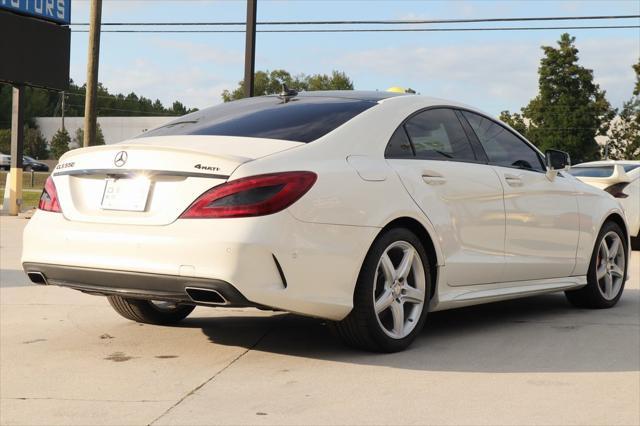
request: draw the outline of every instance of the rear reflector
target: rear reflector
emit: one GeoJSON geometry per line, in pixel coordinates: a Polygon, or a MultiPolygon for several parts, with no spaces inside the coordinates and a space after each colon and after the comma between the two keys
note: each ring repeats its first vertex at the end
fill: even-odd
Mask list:
{"type": "Polygon", "coordinates": [[[610,186],[606,188],[604,188],[604,190],[616,198],[627,198],[629,194],[626,194],[623,192],[625,188],[629,185],[629,182],[621,182],[610,186]]]}
{"type": "Polygon", "coordinates": [[[302,197],[313,185],[318,177],[315,173],[303,171],[296,171],[259,175],[243,178],[222,184],[209,190],[202,195],[182,214],[180,218],[226,218],[260,216],[276,213],[288,207],[302,197]]]}
{"type": "Polygon", "coordinates": [[[60,212],[62,211],[59,203],[57,191],[54,183],[50,175],[45,182],[44,188],[39,201],[38,209],[51,212],[60,212]]]}

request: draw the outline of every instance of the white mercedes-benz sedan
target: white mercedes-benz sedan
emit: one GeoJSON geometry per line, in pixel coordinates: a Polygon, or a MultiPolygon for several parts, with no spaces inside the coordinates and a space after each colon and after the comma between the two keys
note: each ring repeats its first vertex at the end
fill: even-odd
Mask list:
{"type": "Polygon", "coordinates": [[[129,320],[167,325],[184,319],[197,305],[264,308],[328,319],[346,343],[370,350],[391,352],[406,348],[422,330],[428,312],[564,290],[571,304],[591,308],[612,308],[621,296],[627,275],[629,236],[625,215],[618,201],[603,191],[583,183],[568,173],[569,155],[557,150],[543,154],[510,127],[471,107],[444,100],[415,95],[355,91],[299,93],[285,90],[283,94],[235,101],[192,113],[123,143],[75,150],[64,155],[45,185],[39,208],[24,232],[23,268],[34,283],[61,286],[107,297],[114,309],[129,320]]]}

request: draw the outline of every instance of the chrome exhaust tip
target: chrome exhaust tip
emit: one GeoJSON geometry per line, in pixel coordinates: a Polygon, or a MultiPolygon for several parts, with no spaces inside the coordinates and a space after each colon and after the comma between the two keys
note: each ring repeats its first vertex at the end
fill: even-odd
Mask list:
{"type": "Polygon", "coordinates": [[[43,273],[39,272],[28,272],[27,274],[32,283],[34,283],[40,285],[48,285],[47,279],[46,278],[43,273]]]}
{"type": "Polygon", "coordinates": [[[190,299],[194,302],[199,304],[208,305],[222,306],[230,304],[230,302],[216,290],[194,287],[185,287],[185,290],[190,299]]]}

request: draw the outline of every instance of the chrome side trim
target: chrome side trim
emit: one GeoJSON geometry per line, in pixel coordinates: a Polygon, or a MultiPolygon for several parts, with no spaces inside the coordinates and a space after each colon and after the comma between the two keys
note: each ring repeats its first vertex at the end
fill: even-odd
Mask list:
{"type": "Polygon", "coordinates": [[[207,173],[187,172],[167,170],[155,170],[133,169],[79,169],[77,170],[69,170],[54,172],[52,176],[79,176],[102,175],[107,175],[133,177],[142,174],[153,176],[168,176],[191,177],[219,179],[228,179],[230,175],[211,174],[207,173]]]}

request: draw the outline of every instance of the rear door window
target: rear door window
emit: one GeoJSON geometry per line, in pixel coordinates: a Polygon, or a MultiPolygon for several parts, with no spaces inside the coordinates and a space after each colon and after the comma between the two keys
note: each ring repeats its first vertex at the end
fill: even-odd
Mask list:
{"type": "Polygon", "coordinates": [[[453,110],[444,108],[425,110],[413,116],[404,124],[404,126],[415,151],[416,157],[420,158],[440,160],[475,161],[476,159],[471,145],[461,124],[453,110]]]}

